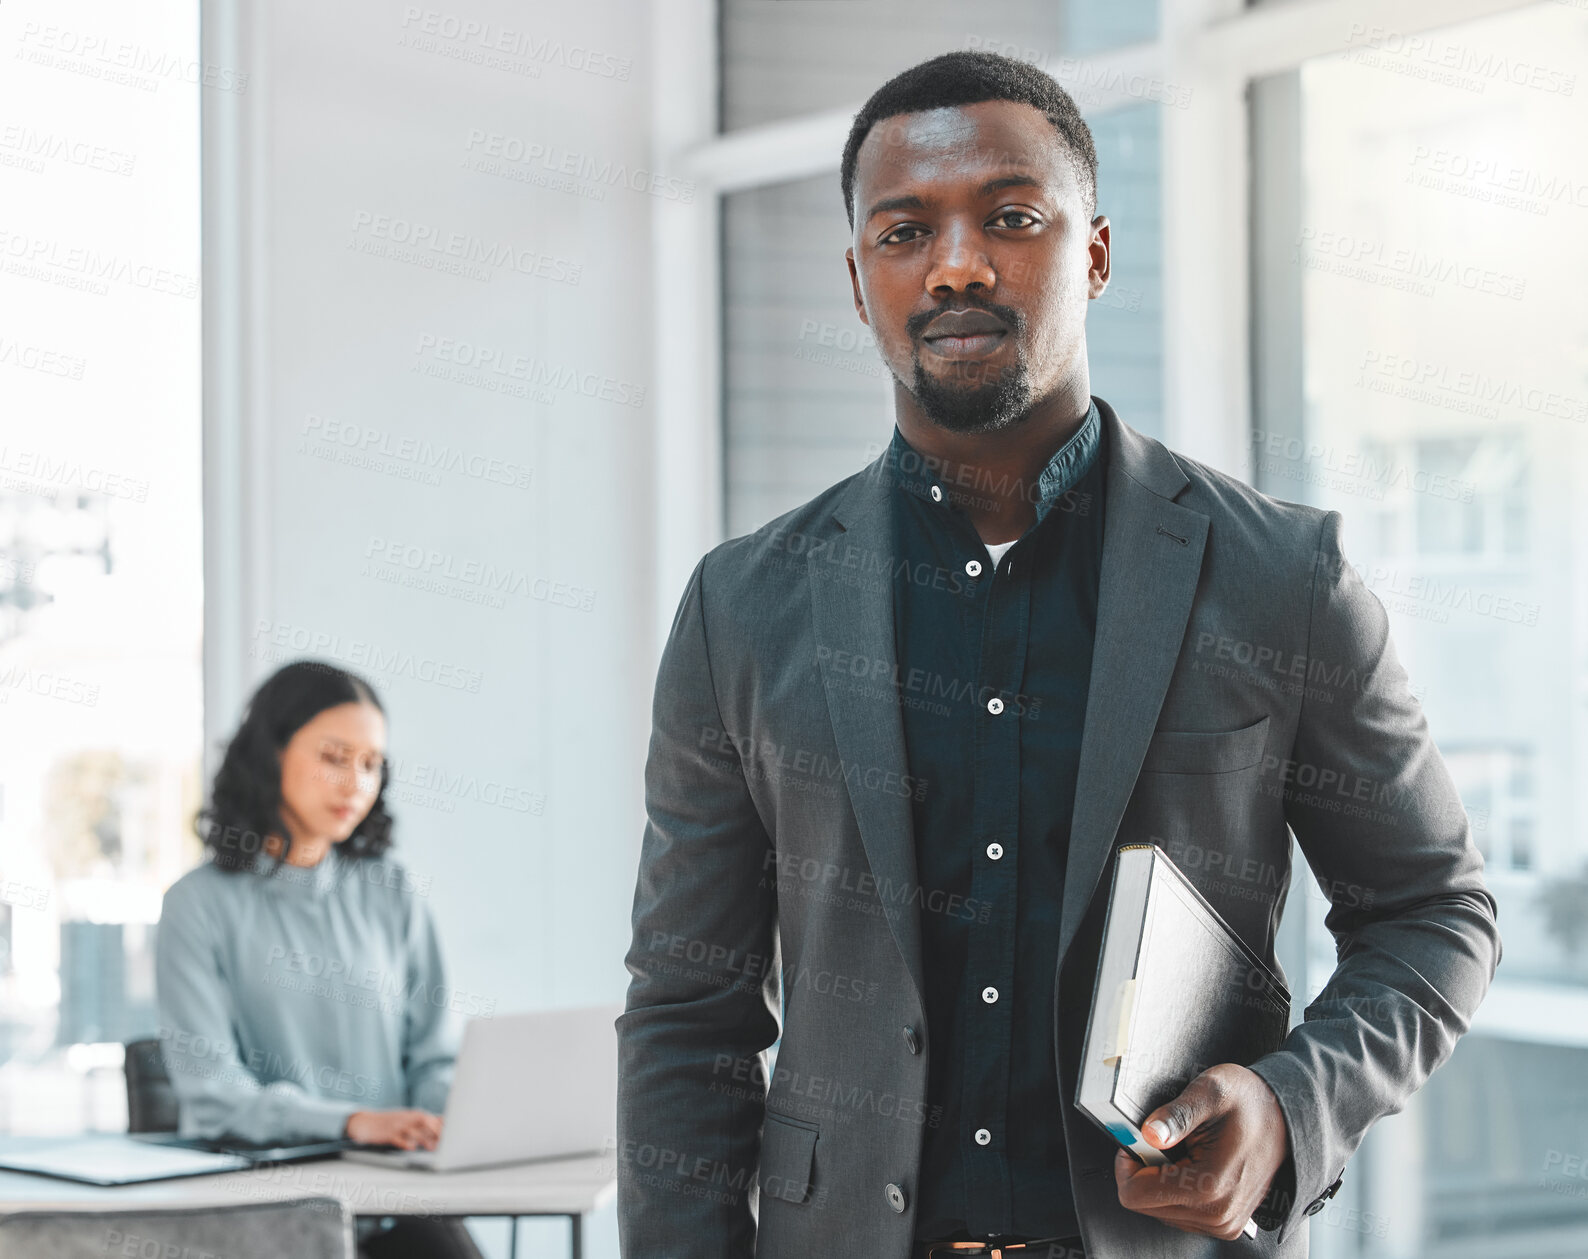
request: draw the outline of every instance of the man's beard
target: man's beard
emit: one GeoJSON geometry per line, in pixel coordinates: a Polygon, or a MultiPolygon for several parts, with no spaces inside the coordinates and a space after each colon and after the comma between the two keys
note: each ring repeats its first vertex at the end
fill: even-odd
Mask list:
{"type": "Polygon", "coordinates": [[[928,374],[921,361],[920,337],[941,311],[918,312],[906,321],[906,330],[914,342],[912,383],[901,382],[933,423],[954,433],[971,434],[997,431],[1015,425],[1031,411],[1032,397],[1029,368],[1024,351],[1025,318],[1017,309],[985,301],[967,300],[964,308],[982,309],[998,317],[1008,329],[1007,336],[1014,342],[1016,361],[1007,367],[988,367],[983,362],[959,361],[951,367],[951,379],[945,380],[928,374]]]}
{"type": "Polygon", "coordinates": [[[922,364],[918,350],[914,357],[913,383],[906,386],[928,418],[938,426],[955,433],[970,434],[993,432],[1013,426],[1031,412],[1032,394],[1028,369],[1023,357],[1009,367],[978,370],[977,364],[962,364],[957,371],[970,379],[965,383],[944,381],[929,374],[922,364]]]}

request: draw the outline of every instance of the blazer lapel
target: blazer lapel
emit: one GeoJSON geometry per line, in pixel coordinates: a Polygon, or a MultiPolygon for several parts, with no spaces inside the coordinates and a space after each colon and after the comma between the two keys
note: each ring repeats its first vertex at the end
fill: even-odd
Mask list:
{"type": "Polygon", "coordinates": [[[808,565],[818,662],[833,730],[861,840],[893,934],[919,994],[924,994],[920,922],[915,895],[917,876],[910,798],[865,785],[881,771],[907,772],[906,751],[900,707],[866,692],[892,685],[897,674],[892,573],[893,534],[885,451],[880,459],[856,477],[832,511],[837,527],[826,538],[827,547],[809,555],[808,565]],[[868,686],[862,690],[842,662],[855,658],[867,660],[868,686]],[[841,580],[857,567],[866,575],[857,586],[841,580]],[[844,558],[857,561],[846,568],[844,558]]]}
{"type": "Polygon", "coordinates": [[[1209,522],[1208,516],[1171,501],[1189,482],[1165,446],[1125,426],[1101,399],[1098,406],[1108,429],[1109,460],[1104,505],[1104,539],[1095,640],[1078,771],[1060,929],[1059,960],[1061,965],[1099,883],[1153,731],[1184,636],[1199,577],[1209,522]]]}

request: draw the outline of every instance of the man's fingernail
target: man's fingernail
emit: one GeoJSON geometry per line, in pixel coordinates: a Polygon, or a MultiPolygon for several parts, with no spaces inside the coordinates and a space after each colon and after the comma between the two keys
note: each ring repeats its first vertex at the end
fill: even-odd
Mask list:
{"type": "Polygon", "coordinates": [[[1147,1128],[1151,1136],[1160,1143],[1165,1142],[1170,1138],[1171,1132],[1167,1124],[1162,1121],[1155,1120],[1148,1124],[1147,1128]]]}

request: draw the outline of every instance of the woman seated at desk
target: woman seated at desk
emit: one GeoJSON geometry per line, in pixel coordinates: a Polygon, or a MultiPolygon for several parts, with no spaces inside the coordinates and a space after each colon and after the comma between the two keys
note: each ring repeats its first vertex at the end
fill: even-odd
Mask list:
{"type": "MultiPolygon", "coordinates": [[[[167,891],[157,937],[156,975],[163,1053],[179,1106],[181,1132],[188,1136],[230,1136],[264,1144],[347,1137],[362,1143],[435,1148],[458,1043],[437,937],[419,884],[389,855],[394,821],[384,806],[386,729],[384,710],[370,685],[341,668],[302,660],[282,667],[258,688],[226,752],[196,826],[210,857],[167,891]]],[[[461,1222],[411,1218],[384,1229],[361,1222],[362,1253],[371,1256],[479,1256],[461,1222]]]]}

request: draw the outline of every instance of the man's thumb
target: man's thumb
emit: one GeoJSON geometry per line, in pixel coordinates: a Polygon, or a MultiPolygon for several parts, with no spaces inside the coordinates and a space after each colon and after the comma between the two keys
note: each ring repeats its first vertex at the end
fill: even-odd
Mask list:
{"type": "Polygon", "coordinates": [[[1212,1115],[1213,1091],[1205,1086],[1200,1077],[1190,1083],[1180,1095],[1151,1113],[1143,1126],[1143,1132],[1149,1144],[1161,1150],[1175,1145],[1212,1115]]]}

